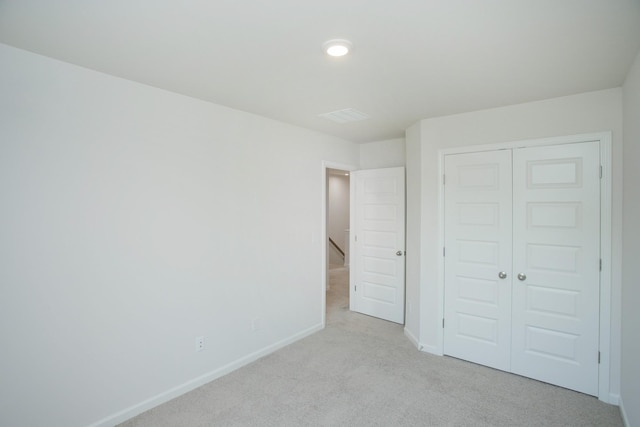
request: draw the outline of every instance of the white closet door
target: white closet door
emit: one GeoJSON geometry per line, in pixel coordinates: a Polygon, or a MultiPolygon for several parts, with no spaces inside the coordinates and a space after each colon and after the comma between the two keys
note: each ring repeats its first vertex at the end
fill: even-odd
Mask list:
{"type": "Polygon", "coordinates": [[[512,372],[593,395],[598,395],[598,331],[599,319],[600,177],[599,144],[594,142],[554,146],[526,148],[514,150],[514,228],[514,274],[519,276],[513,280],[512,372]]]}
{"type": "Polygon", "coordinates": [[[449,155],[445,157],[445,315],[444,352],[449,355],[504,370],[509,370],[511,343],[511,256],[512,206],[511,199],[512,187],[511,150],[489,152],[449,155]]]}

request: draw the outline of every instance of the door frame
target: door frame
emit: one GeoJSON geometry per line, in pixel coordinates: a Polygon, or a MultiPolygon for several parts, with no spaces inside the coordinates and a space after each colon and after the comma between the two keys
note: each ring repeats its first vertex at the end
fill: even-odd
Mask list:
{"type": "MultiPolygon", "coordinates": [[[[610,392],[611,375],[610,371],[611,363],[612,291],[612,156],[611,149],[612,131],[517,141],[469,146],[438,150],[438,209],[439,213],[438,226],[438,248],[444,248],[444,167],[445,155],[530,147],[566,144],[593,141],[598,141],[600,145],[600,157],[602,172],[602,177],[600,181],[600,209],[601,213],[600,250],[602,265],[600,273],[599,351],[600,355],[600,360],[598,376],[598,399],[611,404],[618,404],[618,396],[610,392]]],[[[438,312],[439,318],[444,319],[444,257],[440,256],[438,260],[437,283],[438,312]]],[[[444,329],[438,328],[437,332],[439,345],[438,354],[443,355],[444,341],[444,329]]]]}
{"type": "MultiPolygon", "coordinates": [[[[321,163],[321,220],[320,228],[321,258],[322,265],[321,274],[321,326],[323,329],[326,325],[326,297],[328,274],[328,248],[327,244],[328,238],[328,230],[327,223],[328,217],[327,213],[328,205],[327,180],[328,176],[327,169],[334,169],[343,170],[351,172],[359,169],[358,166],[351,164],[344,164],[323,160],[321,163]]],[[[353,196],[350,193],[350,204],[353,196]]],[[[350,221],[351,219],[351,211],[350,213],[350,221]]]]}

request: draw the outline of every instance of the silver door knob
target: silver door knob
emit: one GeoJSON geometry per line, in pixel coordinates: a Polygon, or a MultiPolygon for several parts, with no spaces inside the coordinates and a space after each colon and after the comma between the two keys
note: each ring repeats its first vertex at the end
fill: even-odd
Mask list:
{"type": "Polygon", "coordinates": [[[399,250],[396,252],[397,257],[398,256],[402,256],[403,254],[403,252],[399,250]]]}
{"type": "Polygon", "coordinates": [[[520,281],[522,281],[526,280],[527,276],[523,273],[519,273],[518,276],[517,276],[520,281]]]}
{"type": "Polygon", "coordinates": [[[500,279],[505,279],[507,277],[507,273],[503,271],[500,271],[498,275],[500,279]]]}

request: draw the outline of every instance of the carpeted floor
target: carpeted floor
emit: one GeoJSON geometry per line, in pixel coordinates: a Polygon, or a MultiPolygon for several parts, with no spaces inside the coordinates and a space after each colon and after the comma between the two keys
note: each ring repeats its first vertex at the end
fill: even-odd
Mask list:
{"type": "Polygon", "coordinates": [[[345,267],[330,270],[331,287],[327,294],[327,326],[324,330],[293,344],[232,373],[127,421],[124,426],[397,426],[623,426],[618,407],[602,403],[593,397],[448,357],[439,357],[420,352],[403,335],[402,326],[348,311],[348,271],[345,267]]]}

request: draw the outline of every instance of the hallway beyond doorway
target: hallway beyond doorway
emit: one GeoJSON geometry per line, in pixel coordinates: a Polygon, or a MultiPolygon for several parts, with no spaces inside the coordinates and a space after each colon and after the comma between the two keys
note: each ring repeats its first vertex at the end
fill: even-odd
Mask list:
{"type": "Polygon", "coordinates": [[[328,284],[326,295],[326,320],[327,324],[331,324],[344,317],[345,313],[349,312],[349,266],[334,265],[332,264],[329,269],[328,284]]]}

